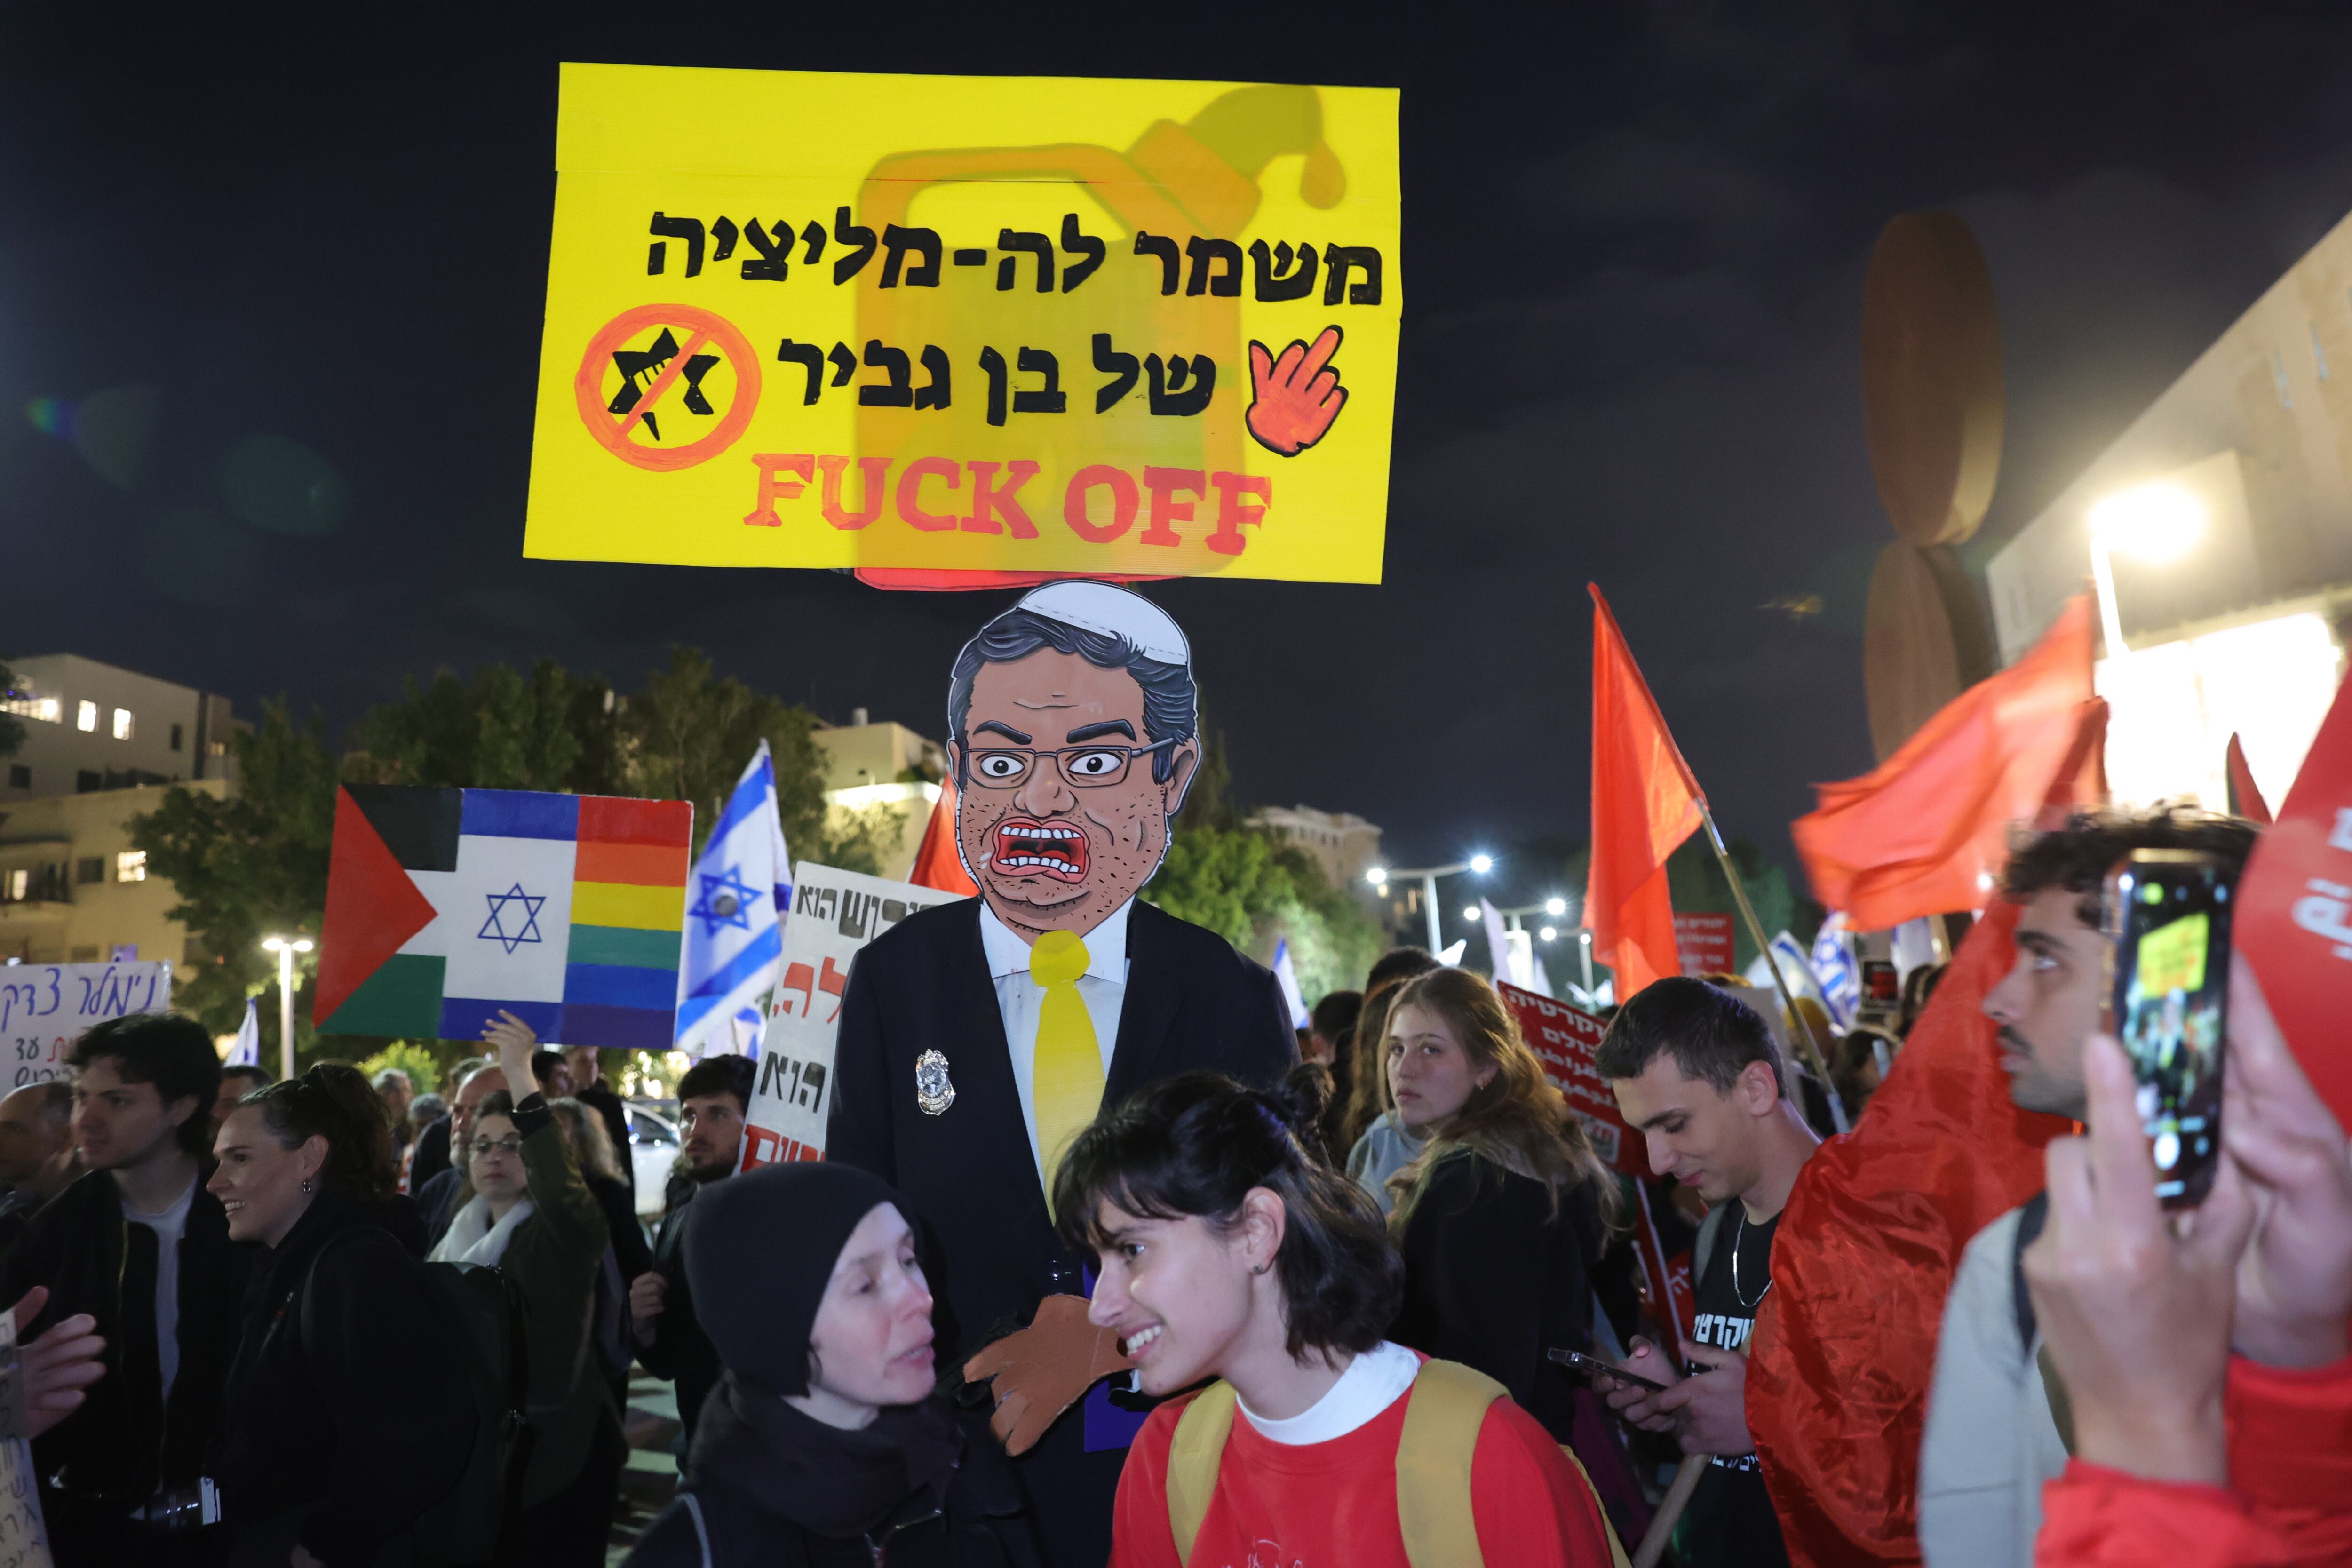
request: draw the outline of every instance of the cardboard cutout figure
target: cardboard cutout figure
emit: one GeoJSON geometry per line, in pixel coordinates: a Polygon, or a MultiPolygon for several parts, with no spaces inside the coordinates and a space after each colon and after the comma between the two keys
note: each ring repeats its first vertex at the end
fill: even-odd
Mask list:
{"type": "MultiPolygon", "coordinates": [[[[1083,1296],[1089,1259],[1061,1251],[1047,1206],[1051,1173],[1067,1142],[1100,1110],[1171,1074],[1204,1068],[1269,1087],[1297,1060],[1296,1038],[1275,977],[1220,938],[1135,898],[1160,864],[1199,761],[1197,694],[1184,634],[1142,595],[1093,581],[1063,581],[1036,589],[984,626],[958,657],[950,683],[948,750],[958,792],[957,845],[981,896],[917,913],[860,952],[847,981],[838,1039],[827,1157],[872,1170],[899,1189],[926,1238],[942,1363],[1036,1315],[1047,1296],[1083,1296]]],[[[1080,1409],[1055,1419],[1019,1461],[1039,1512],[1050,1568],[1096,1568],[1108,1558],[1117,1478],[1139,1416],[1097,1386],[1080,1409]]],[[[1076,1394],[1069,1390],[1024,1389],[1032,1415],[1076,1394]]]]}

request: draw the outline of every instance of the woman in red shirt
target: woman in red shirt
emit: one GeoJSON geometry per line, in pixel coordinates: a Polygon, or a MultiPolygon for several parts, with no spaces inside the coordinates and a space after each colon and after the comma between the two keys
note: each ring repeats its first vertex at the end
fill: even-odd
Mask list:
{"type": "Polygon", "coordinates": [[[1167,1394],[1214,1376],[1219,1384],[1156,1409],[1131,1448],[1118,1484],[1111,1568],[1405,1568],[1441,1551],[1449,1560],[1541,1568],[1606,1568],[1613,1542],[1586,1480],[1540,1426],[1490,1382],[1382,1339],[1400,1301],[1402,1270],[1376,1205],[1343,1176],[1307,1156],[1298,1136],[1313,1113],[1209,1072],[1163,1080],[1097,1121],[1071,1147],[1055,1173],[1055,1211],[1066,1242],[1095,1251],[1099,1275],[1088,1316],[1118,1335],[1145,1394],[1167,1394]],[[1413,1472],[1455,1478],[1399,1486],[1398,1458],[1409,1447],[1413,1472]],[[1409,1431],[1416,1400],[1428,1402],[1409,1431]]]}

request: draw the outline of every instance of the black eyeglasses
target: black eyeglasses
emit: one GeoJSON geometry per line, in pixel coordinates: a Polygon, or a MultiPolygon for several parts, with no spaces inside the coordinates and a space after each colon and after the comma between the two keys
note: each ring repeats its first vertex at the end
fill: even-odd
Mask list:
{"type": "Polygon", "coordinates": [[[1002,748],[970,751],[968,771],[971,782],[984,788],[1002,789],[1015,787],[1028,776],[1039,759],[1050,759],[1072,788],[1097,788],[1122,783],[1136,758],[1164,751],[1180,743],[1172,737],[1143,747],[1090,745],[1053,750],[1028,748],[1002,748]]]}

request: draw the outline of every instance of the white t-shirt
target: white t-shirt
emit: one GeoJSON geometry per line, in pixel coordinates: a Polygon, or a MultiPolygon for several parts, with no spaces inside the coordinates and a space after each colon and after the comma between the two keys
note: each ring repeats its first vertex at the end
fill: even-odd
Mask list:
{"type": "MultiPolygon", "coordinates": [[[[983,900],[980,912],[982,940],[999,1005],[1028,1139],[1042,1184],[1044,1170],[1037,1130],[1034,1085],[1034,1055],[1045,990],[1029,974],[1031,945],[1003,924],[983,900]]],[[[1088,953],[1088,967],[1076,984],[1093,1025],[1107,1079],[1114,1054],[1128,973],[1127,932],[1131,900],[1081,938],[1088,953]]]]}
{"type": "Polygon", "coordinates": [[[162,1395],[167,1404],[181,1358],[177,1334],[179,1247],[184,1236],[196,1183],[192,1178],[189,1185],[168,1209],[157,1214],[144,1214],[132,1208],[127,1196],[121,1199],[128,1222],[147,1226],[156,1235],[158,1247],[154,1310],[162,1395]]]}
{"type": "Polygon", "coordinates": [[[1423,1363],[1415,1352],[1393,1342],[1384,1341],[1370,1351],[1358,1355],[1331,1388],[1316,1404],[1295,1417],[1276,1419],[1258,1415],[1237,1399],[1236,1404],[1255,1430],[1270,1440],[1288,1446],[1303,1446],[1330,1441],[1350,1433],[1377,1417],[1411,1387],[1423,1363]]]}

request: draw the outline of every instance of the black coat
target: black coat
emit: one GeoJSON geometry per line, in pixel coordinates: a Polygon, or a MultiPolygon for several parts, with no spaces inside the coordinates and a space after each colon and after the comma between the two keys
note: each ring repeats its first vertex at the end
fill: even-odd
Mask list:
{"type": "Polygon", "coordinates": [[[455,1345],[433,1331],[445,1320],[422,1264],[383,1224],[383,1215],[331,1191],[320,1194],[280,1245],[267,1252],[246,1295],[240,1343],[228,1377],[225,1420],[208,1458],[207,1469],[220,1483],[226,1520],[239,1535],[295,1539],[329,1567],[376,1562],[461,1476],[476,1412],[455,1345]]]}
{"type": "Polygon", "coordinates": [[[416,1194],[434,1177],[451,1168],[452,1118],[444,1115],[417,1133],[415,1152],[410,1160],[408,1184],[411,1194],[416,1194]]]}
{"type": "MultiPolygon", "coordinates": [[[[1053,1229],[1029,1142],[973,898],[917,912],[860,951],[851,968],[840,1017],[826,1157],[872,1171],[902,1193],[924,1233],[942,1365],[975,1349],[1006,1319],[1026,1320],[1049,1289],[1078,1292],[1088,1258],[1064,1252],[1053,1229]],[[930,1048],[946,1057],[957,1098],[942,1115],[926,1114],[916,1102],[914,1062],[930,1048]]],[[[1210,1068],[1270,1089],[1297,1061],[1297,1038],[1275,977],[1216,934],[1137,900],[1128,918],[1128,981],[1103,1104],[1114,1107],[1148,1084],[1189,1069],[1210,1068]]],[[[1108,1554],[1110,1516],[1124,1447],[1086,1452],[1084,1422],[1076,1413],[1057,1422],[1019,1464],[1055,1568],[1097,1568],[1108,1554]]]]}
{"type": "Polygon", "coordinates": [[[1556,1212],[1547,1184],[1464,1149],[1441,1158],[1409,1219],[1401,1245],[1406,1266],[1405,1296],[1390,1337],[1430,1355],[1466,1364],[1496,1379],[1560,1442],[1569,1442],[1577,1383],[1570,1370],[1547,1360],[1550,1348],[1591,1352],[1592,1289],[1587,1260],[1598,1255],[1599,1219],[1590,1185],[1563,1194],[1556,1212]]]}
{"type": "Polygon", "coordinates": [[[824,1533],[809,1527],[797,1501],[812,1493],[836,1494],[873,1485],[875,1438],[883,1422],[858,1434],[823,1429],[779,1399],[728,1379],[716,1391],[689,1457],[690,1479],[645,1532],[626,1560],[626,1568],[1040,1568],[1035,1537],[1013,1467],[986,1428],[985,1416],[934,1405],[934,1418],[942,1423],[953,1466],[945,1481],[909,1481],[874,1527],[861,1533],[824,1533]]]}
{"type": "Polygon", "coordinates": [[[696,1432],[698,1415],[722,1371],[719,1354],[696,1319],[684,1256],[684,1244],[691,1199],[698,1187],[687,1183],[679,1199],[663,1217],[653,1249],[651,1268],[667,1280],[662,1312],[655,1319],[652,1342],[634,1340],[637,1361],[655,1376],[673,1382],[684,1435],[690,1445],[696,1432]]]}
{"type": "Polygon", "coordinates": [[[88,1313],[104,1340],[104,1375],[89,1389],[85,1405],[34,1443],[35,1465],[43,1479],[45,1509],[117,1515],[143,1505],[159,1488],[192,1486],[201,1473],[205,1446],[222,1423],[224,1386],[236,1342],[237,1314],[257,1247],[229,1241],[222,1203],[203,1188],[200,1171],[179,1252],[177,1337],[180,1361],[168,1401],[158,1403],[152,1287],[143,1302],[131,1302],[128,1325],[124,1289],[130,1228],[112,1173],[96,1170],[79,1179],[34,1216],[0,1274],[0,1295],[12,1303],[35,1284],[49,1287],[50,1299],[39,1317],[18,1331],[28,1342],[65,1317],[88,1313]]]}

